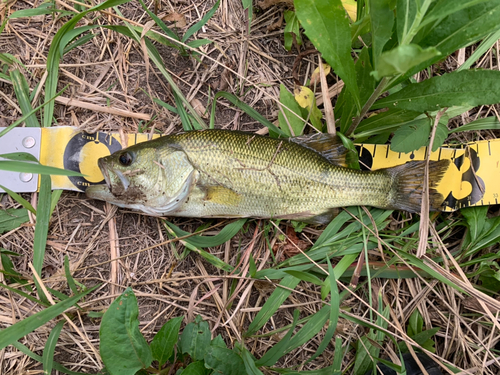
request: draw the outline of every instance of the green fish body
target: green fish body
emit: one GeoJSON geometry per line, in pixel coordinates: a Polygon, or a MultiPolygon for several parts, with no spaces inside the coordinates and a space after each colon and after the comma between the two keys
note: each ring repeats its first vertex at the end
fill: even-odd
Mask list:
{"type": "MultiPolygon", "coordinates": [[[[350,169],[340,166],[334,159],[338,144],[335,138],[325,134],[287,139],[275,139],[242,132],[222,130],[203,130],[162,137],[151,141],[138,144],[99,160],[99,165],[107,184],[91,186],[86,191],[90,198],[105,200],[120,206],[140,210],[148,214],[158,216],[208,217],[244,217],[304,220],[323,223],[330,219],[333,208],[356,205],[374,206],[386,209],[399,209],[415,212],[420,210],[425,162],[418,161],[392,168],[370,172],[350,169]]],[[[430,209],[438,209],[444,199],[435,189],[447,168],[449,161],[444,161],[430,163],[430,209]]]]}

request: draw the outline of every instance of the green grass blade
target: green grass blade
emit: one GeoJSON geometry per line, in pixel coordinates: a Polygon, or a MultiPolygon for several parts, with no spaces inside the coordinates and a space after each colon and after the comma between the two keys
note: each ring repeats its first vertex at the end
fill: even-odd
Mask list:
{"type": "MultiPolygon", "coordinates": [[[[163,61],[158,51],[151,41],[147,39],[145,39],[147,49],[149,58],[153,61],[164,77],[170,85],[173,91],[176,92],[191,115],[202,128],[207,128],[206,124],[185,97],[168,72],[165,68],[163,61]]],[[[140,43],[140,37],[134,28],[127,23],[127,27],[119,26],[106,26],[106,28],[119,32],[134,39],[136,42],[140,43]]],[[[118,8],[114,8],[118,15],[122,16],[122,15],[118,8]]]]}
{"type": "Polygon", "coordinates": [[[464,125],[458,127],[449,131],[449,135],[450,134],[463,131],[469,131],[492,130],[500,130],[500,123],[494,115],[489,117],[483,118],[476,120],[464,125]]]}
{"type": "MultiPolygon", "coordinates": [[[[179,40],[180,41],[179,37],[155,14],[149,10],[143,1],[144,0],[139,0],[140,3],[143,8],[148,14],[165,33],[166,35],[175,40],[179,40]]],[[[174,45],[173,42],[169,41],[168,42],[164,44],[172,44],[172,46],[177,47],[175,48],[180,48],[180,46],[174,45]]]]}
{"type": "Polygon", "coordinates": [[[288,353],[293,350],[301,346],[314,337],[319,333],[324,326],[329,317],[330,313],[330,306],[325,305],[316,313],[312,316],[309,320],[293,337],[289,342],[285,352],[288,353]]]}
{"type": "Polygon", "coordinates": [[[69,262],[69,259],[67,255],[65,255],[64,260],[64,266],[66,279],[68,283],[68,285],[73,293],[76,294],[79,292],[74,279],[73,278],[71,274],[69,262]]]}
{"type": "Polygon", "coordinates": [[[269,130],[279,135],[280,137],[287,138],[287,134],[277,127],[254,109],[242,101],[232,94],[223,91],[219,91],[214,97],[212,106],[211,117],[210,123],[212,128],[215,121],[215,110],[216,102],[219,97],[222,97],[229,101],[234,105],[245,112],[248,115],[258,121],[262,124],[269,128],[269,130]]]}
{"type": "Polygon", "coordinates": [[[54,360],[54,354],[58,339],[65,322],[65,320],[62,320],[51,330],[44,349],[42,358],[43,362],[43,368],[45,374],[51,374],[53,366],[54,360]]]}
{"type": "Polygon", "coordinates": [[[299,310],[294,310],[293,319],[291,326],[286,334],[278,343],[274,345],[267,351],[263,357],[255,362],[256,366],[273,366],[280,358],[286,354],[286,347],[287,347],[291,337],[298,322],[299,314],[299,310]]]}
{"type": "MultiPolygon", "coordinates": [[[[36,223],[34,236],[33,255],[33,266],[38,275],[42,275],[42,269],[46,246],[50,215],[51,189],[51,177],[43,174],[40,181],[40,190],[38,200],[36,223]]],[[[35,278],[35,283],[37,287],[37,291],[39,296],[42,301],[47,302],[46,297],[35,278]]]]}
{"type": "Polygon", "coordinates": [[[0,170],[13,171],[18,172],[31,173],[45,175],[51,175],[74,176],[84,176],[80,173],[76,172],[62,169],[54,167],[46,166],[40,164],[28,162],[12,161],[8,161],[0,160],[0,170]]]}
{"type": "Polygon", "coordinates": [[[35,314],[24,319],[1,331],[0,340],[0,350],[4,348],[8,345],[14,344],[18,340],[56,317],[75,304],[81,298],[97,288],[99,286],[96,286],[89,289],[55,305],[53,305],[35,314]]]}
{"type": "Polygon", "coordinates": [[[17,202],[23,206],[25,208],[31,212],[36,215],[36,211],[30,203],[18,194],[2,185],[0,185],[1,190],[2,189],[17,202]]]}
{"type": "Polygon", "coordinates": [[[19,125],[26,120],[26,118],[33,114],[34,114],[42,108],[48,105],[54,101],[56,97],[57,97],[63,93],[69,85],[66,85],[61,91],[57,93],[47,101],[46,101],[42,104],[23,116],[10,125],[0,132],[0,137],[1,137],[15,127],[19,125]]]}
{"type": "Polygon", "coordinates": [[[207,23],[210,18],[214,15],[218,8],[221,0],[217,0],[217,1],[214,5],[209,12],[207,12],[201,20],[187,30],[185,34],[182,38],[182,42],[186,42],[188,38],[195,34],[198,31],[207,23]]]}
{"type": "MultiPolygon", "coordinates": [[[[16,342],[12,343],[12,347],[13,346],[21,352],[27,356],[41,363],[42,363],[43,360],[41,356],[37,355],[31,351],[24,345],[16,341],[16,342]]],[[[56,370],[69,375],[85,375],[89,373],[85,373],[75,372],[70,370],[66,368],[57,362],[53,362],[53,368],[56,370]]]]}
{"type": "Polygon", "coordinates": [[[339,316],[340,306],[340,300],[339,291],[337,285],[337,278],[335,277],[335,273],[331,264],[330,259],[327,258],[329,278],[330,282],[331,298],[329,309],[329,324],[326,332],[317,350],[314,355],[307,360],[308,363],[313,360],[323,353],[323,352],[329,344],[335,333],[337,326],[339,316]]]}
{"type": "Polygon", "coordinates": [[[279,285],[284,288],[278,286],[269,297],[259,312],[249,326],[247,332],[243,335],[246,337],[250,336],[260,329],[278,309],[281,305],[288,297],[291,293],[293,289],[297,286],[300,280],[292,276],[285,276],[281,281],[279,285]]]}
{"type": "MultiPolygon", "coordinates": [[[[236,235],[247,221],[247,219],[240,219],[225,226],[217,235],[213,236],[207,236],[195,235],[183,240],[193,245],[201,248],[208,247],[213,247],[218,246],[226,242],[236,235]]],[[[178,227],[171,223],[165,221],[166,224],[174,231],[176,235],[180,237],[189,235],[190,233],[182,230],[178,227]]]]}
{"type": "Polygon", "coordinates": [[[42,125],[45,127],[50,127],[52,123],[52,119],[54,111],[54,106],[53,102],[49,102],[49,98],[54,97],[57,89],[59,66],[60,60],[66,46],[62,41],[66,34],[71,31],[84,16],[91,12],[97,11],[119,5],[127,2],[130,0],[108,0],[76,15],[69,21],[62,26],[54,36],[52,40],[47,58],[47,75],[45,91],[45,100],[48,104],[44,110],[42,119],[42,125]]]}
{"type": "Polygon", "coordinates": [[[456,71],[460,71],[468,69],[483,55],[493,46],[495,45],[500,38],[500,30],[498,30],[491,34],[481,42],[471,55],[456,71]]]}
{"type": "Polygon", "coordinates": [[[0,283],[0,287],[4,288],[12,292],[17,294],[22,297],[27,299],[37,304],[43,305],[45,306],[49,306],[50,304],[44,302],[30,295],[15,288],[9,286],[2,283],[0,283]]]}
{"type": "MultiPolygon", "coordinates": [[[[28,84],[24,76],[20,73],[19,69],[13,69],[10,73],[11,80],[17,100],[23,114],[29,113],[33,110],[30,99],[30,93],[29,89],[28,84]]],[[[41,127],[35,114],[31,114],[26,118],[25,122],[27,127],[41,127]]]]}

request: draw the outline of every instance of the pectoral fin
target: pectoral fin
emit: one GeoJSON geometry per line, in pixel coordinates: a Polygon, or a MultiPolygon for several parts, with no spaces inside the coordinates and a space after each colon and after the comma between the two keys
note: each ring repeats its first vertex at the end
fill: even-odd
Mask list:
{"type": "Polygon", "coordinates": [[[204,200],[207,201],[211,201],[212,203],[221,204],[232,206],[238,205],[242,201],[242,196],[231,189],[223,186],[210,186],[206,188],[206,194],[204,200]]]}

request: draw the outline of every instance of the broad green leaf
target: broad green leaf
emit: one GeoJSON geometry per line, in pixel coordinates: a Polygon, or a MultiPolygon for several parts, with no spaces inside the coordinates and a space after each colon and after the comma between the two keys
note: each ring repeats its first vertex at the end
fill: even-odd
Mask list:
{"type": "Polygon", "coordinates": [[[447,116],[443,116],[438,123],[437,126],[435,134],[434,141],[432,147],[432,152],[436,151],[437,149],[441,147],[447,138],[448,136],[448,128],[447,126],[448,118],[447,116]]]}
{"type": "Polygon", "coordinates": [[[212,369],[219,373],[226,375],[238,375],[242,374],[242,370],[244,367],[244,363],[241,357],[237,353],[232,350],[216,345],[211,344],[207,349],[204,359],[205,367],[212,369]]]}
{"type": "Polygon", "coordinates": [[[96,289],[98,285],[85,291],[47,308],[16,323],[1,331],[0,340],[0,350],[4,348],[8,345],[14,344],[18,340],[56,317],[61,314],[76,303],[81,298],[96,289]]]}
{"type": "Polygon", "coordinates": [[[28,210],[25,208],[21,208],[17,209],[11,208],[13,209],[0,210],[0,234],[4,233],[19,227],[22,224],[29,221],[28,210]]]}
{"type": "Polygon", "coordinates": [[[419,46],[415,44],[409,44],[407,45],[401,45],[391,50],[382,53],[378,60],[377,69],[373,74],[377,80],[381,79],[383,77],[399,74],[404,74],[412,68],[434,57],[442,55],[435,47],[430,47],[424,50],[419,46]]]}
{"type": "Polygon", "coordinates": [[[289,92],[283,84],[280,84],[280,102],[283,106],[279,105],[278,117],[279,121],[279,126],[287,136],[298,136],[302,135],[305,125],[305,121],[302,117],[302,108],[291,93],[289,92]]]}
{"type": "Polygon", "coordinates": [[[244,335],[246,337],[251,336],[261,328],[278,309],[281,305],[288,297],[291,293],[293,289],[297,286],[300,281],[301,280],[289,275],[284,277],[281,281],[279,285],[285,287],[283,288],[277,287],[269,297],[251,323],[244,335]]]}
{"type": "Polygon", "coordinates": [[[379,100],[374,105],[371,109],[377,109],[386,107],[399,108],[422,112],[429,111],[433,111],[441,108],[455,106],[474,106],[500,103],[500,71],[488,70],[474,70],[470,71],[454,72],[431,78],[422,82],[408,85],[400,91],[379,100]]]}
{"type": "Polygon", "coordinates": [[[482,234],[483,229],[486,222],[487,217],[487,213],[489,208],[488,206],[482,206],[478,207],[473,207],[461,209],[460,211],[467,221],[471,242],[476,242],[479,238],[480,234],[482,234]]]}
{"type": "Polygon", "coordinates": [[[56,324],[56,325],[50,332],[49,336],[45,345],[42,358],[43,360],[43,365],[44,373],[51,375],[54,362],[54,355],[55,349],[59,336],[64,324],[67,321],[63,320],[56,324]]]}
{"type": "Polygon", "coordinates": [[[349,18],[340,0],[295,0],[294,3],[297,15],[305,32],[313,44],[321,53],[323,57],[344,82],[351,94],[357,109],[361,109],[360,96],[354,66],[354,62],[351,56],[351,34],[349,22],[349,18]]]}
{"type": "Polygon", "coordinates": [[[382,52],[385,45],[389,40],[391,38],[394,21],[394,12],[390,7],[391,0],[369,0],[370,15],[372,39],[372,57],[375,69],[378,69],[378,59],[382,52]]]}
{"type": "MultiPolygon", "coordinates": [[[[316,99],[314,94],[310,88],[303,86],[294,88],[294,93],[295,99],[299,105],[308,115],[306,116],[312,124],[317,130],[321,131],[323,126],[321,121],[322,117],[322,113],[316,105],[316,99]]],[[[300,133],[295,135],[301,135],[300,133]]]]}
{"type": "Polygon", "coordinates": [[[414,151],[428,144],[431,127],[431,119],[424,118],[412,121],[412,122],[401,127],[395,132],[390,145],[391,151],[407,153],[414,151]]]}
{"type": "MultiPolygon", "coordinates": [[[[441,52],[442,56],[447,56],[460,49],[477,42],[500,29],[500,24],[498,20],[500,16],[500,0],[490,0],[486,1],[478,0],[476,5],[454,12],[442,20],[438,21],[435,25],[430,24],[420,30],[413,42],[418,44],[423,48],[434,47],[441,52]]],[[[415,67],[399,78],[391,83],[392,86],[398,83],[402,82],[416,73],[439,61],[442,57],[438,56],[415,67]]],[[[454,0],[446,0],[446,6],[450,6],[449,10],[456,10],[454,0]]],[[[430,11],[431,15],[435,8],[430,11]]]]}
{"type": "MultiPolygon", "coordinates": [[[[371,74],[373,70],[369,49],[367,47],[363,48],[355,65],[355,69],[357,77],[357,83],[360,90],[360,100],[362,104],[366,103],[372,94],[375,88],[376,82],[374,78],[371,74]]],[[[351,96],[348,91],[344,93],[347,94],[346,103],[346,109],[342,110],[342,115],[340,127],[342,133],[348,136],[352,133],[352,117],[358,113],[351,96]]]]}
{"type": "Polygon", "coordinates": [[[439,0],[429,13],[426,16],[420,26],[422,27],[426,25],[442,19],[454,13],[457,13],[473,6],[479,5],[482,3],[490,2],[492,0],[439,0]]]}
{"type": "Polygon", "coordinates": [[[160,330],[154,337],[151,343],[151,347],[153,359],[158,361],[160,367],[164,365],[169,358],[173,355],[175,345],[177,344],[179,337],[179,332],[183,317],[181,316],[170,320],[165,323],[160,330]]]}
{"type": "Polygon", "coordinates": [[[151,350],[139,329],[138,312],[137,300],[132,290],[129,286],[110,306],[104,315],[101,324],[99,336],[100,336],[100,352],[103,362],[111,374],[133,375],[139,370],[150,366],[152,361],[152,355],[151,350]]]}
{"type": "Polygon", "coordinates": [[[284,13],[285,22],[286,24],[284,30],[284,44],[286,51],[290,51],[292,46],[294,37],[297,43],[300,47],[303,43],[300,33],[300,24],[295,12],[290,10],[285,10],[284,13]]]}
{"type": "Polygon", "coordinates": [[[398,40],[400,45],[404,45],[410,43],[414,34],[415,30],[418,26],[419,22],[417,21],[417,17],[418,7],[421,3],[411,0],[398,0],[397,3],[397,24],[396,22],[398,40]]]}
{"type": "Polygon", "coordinates": [[[178,374],[187,375],[204,375],[207,373],[204,365],[203,361],[197,361],[190,364],[183,370],[178,374]]]}
{"type": "Polygon", "coordinates": [[[199,314],[195,319],[195,321],[190,323],[185,327],[180,339],[180,352],[189,354],[195,361],[203,359],[210,345],[211,337],[210,329],[208,323],[202,319],[199,314]]]}

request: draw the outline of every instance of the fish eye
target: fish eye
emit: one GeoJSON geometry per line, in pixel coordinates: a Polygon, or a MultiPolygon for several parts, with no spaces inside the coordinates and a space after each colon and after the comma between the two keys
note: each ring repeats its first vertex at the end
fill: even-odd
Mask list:
{"type": "Polygon", "coordinates": [[[134,156],[132,153],[128,152],[125,152],[121,154],[119,158],[119,161],[122,166],[130,166],[134,160],[134,156]]]}

